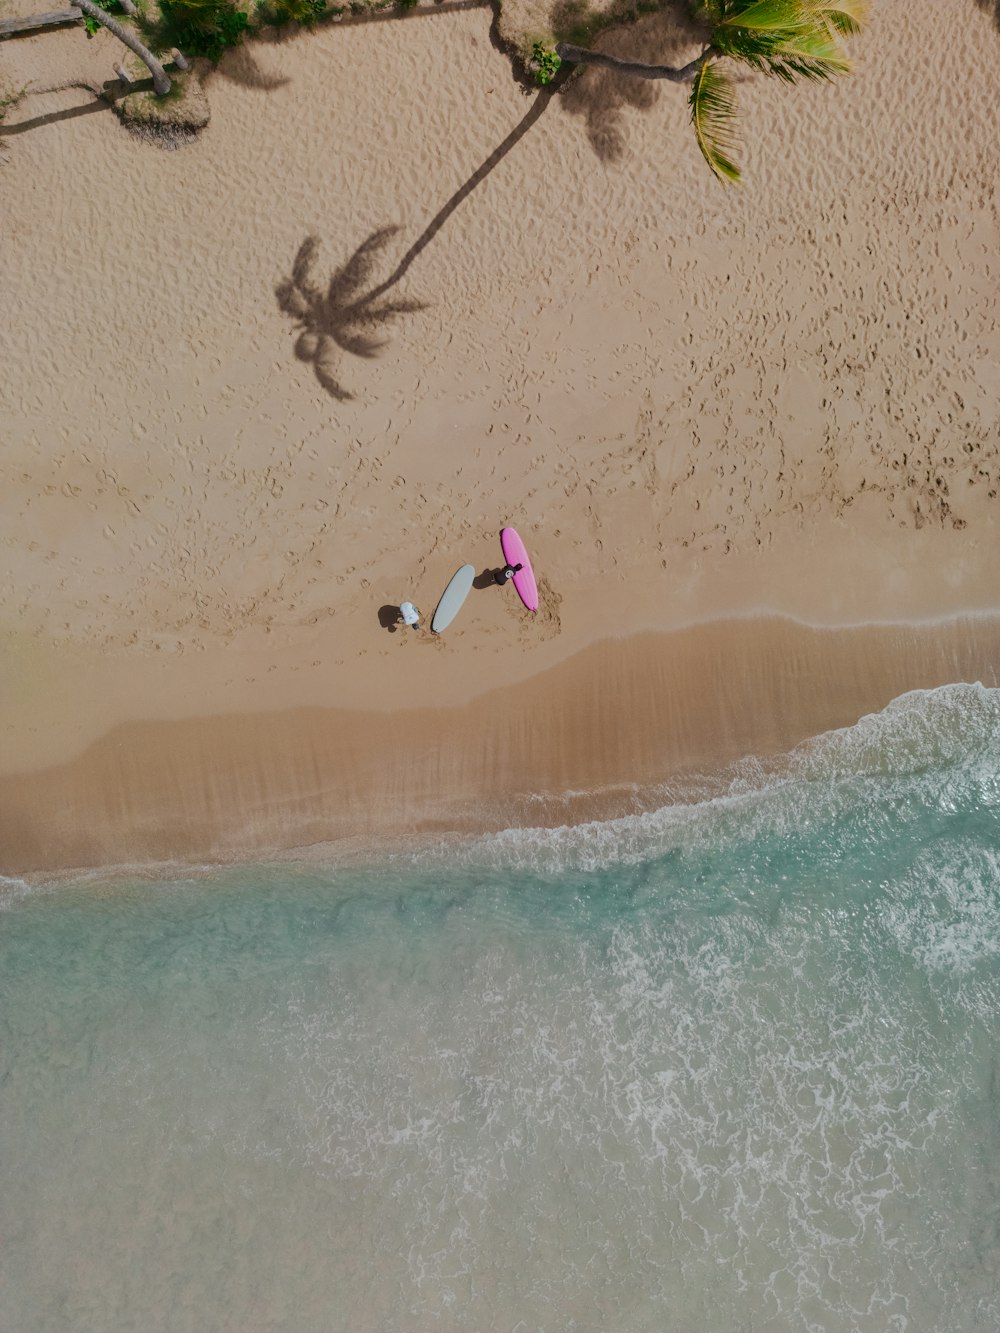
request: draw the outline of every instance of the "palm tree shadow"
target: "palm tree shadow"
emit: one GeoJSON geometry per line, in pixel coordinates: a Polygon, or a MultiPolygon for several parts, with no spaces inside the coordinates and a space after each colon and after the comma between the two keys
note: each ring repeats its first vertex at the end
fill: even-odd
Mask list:
{"type": "Polygon", "coordinates": [[[472,192],[495,168],[536,122],[546,108],[560,85],[555,82],[535,94],[527,112],[513,129],[441,208],[403,257],[391,275],[369,294],[374,298],[381,297],[400,281],[416,258],[441,229],[452,214],[472,192]]]}
{"type": "Polygon", "coordinates": [[[260,91],[274,91],[283,87],[292,81],[287,77],[268,74],[257,61],[254,51],[246,42],[225,52],[222,59],[215,65],[205,69],[203,77],[207,80],[220,76],[243,87],[260,91]]]}
{"type": "MultiPolygon", "coordinates": [[[[562,90],[562,105],[568,113],[584,117],[587,136],[598,158],[609,163],[622,159],[626,148],[625,107],[647,112],[657,106],[662,90],[661,83],[625,76],[603,68],[581,65],[562,90]]],[[[659,13],[603,35],[599,42],[600,49],[619,58],[653,64],[683,64],[707,44],[706,27],[695,19],[682,0],[664,0],[659,13]]],[[[553,12],[552,25],[560,40],[575,42],[578,38],[580,0],[561,0],[553,12]]],[[[685,97],[684,90],[671,86],[670,95],[685,97]]]]}
{"type": "Polygon", "coordinates": [[[109,102],[95,97],[91,102],[76,105],[60,110],[39,115],[33,118],[6,125],[0,125],[0,137],[14,136],[47,125],[81,117],[102,111],[108,112],[111,108],[109,102]]]}
{"type": "Polygon", "coordinates": [[[280,309],[295,320],[299,330],[294,352],[299,359],[313,364],[316,377],[330,395],[343,402],[354,398],[343,386],[337,376],[339,349],[364,358],[375,357],[388,340],[373,336],[372,328],[402,314],[425,310],[426,303],[406,300],[388,301],[382,299],[398,284],[421,252],[439,232],[451,215],[531,128],[548,105],[559,84],[553,84],[537,93],[524,117],[441,208],[404,255],[388,278],[361,295],[356,295],[368,281],[381,251],[400,228],[391,225],[374,231],[333,276],[325,293],[314,280],[313,271],[320,243],[316,236],[307,237],[296,254],[291,277],[280,282],[275,290],[280,309]]]}
{"type": "Polygon", "coordinates": [[[338,374],[342,351],[367,359],[375,358],[389,340],[378,336],[376,329],[400,314],[417,312],[427,307],[423,302],[411,300],[382,301],[385,285],[363,292],[381,252],[399,228],[390,226],[374,231],[343,266],[336,270],[325,289],[313,278],[320,245],[318,237],[309,235],[299,248],[290,275],[274,289],[280,309],[294,319],[299,330],[295,345],[295,357],[312,365],[318,381],[329,394],[342,402],[355,397],[342,384],[338,374]]]}

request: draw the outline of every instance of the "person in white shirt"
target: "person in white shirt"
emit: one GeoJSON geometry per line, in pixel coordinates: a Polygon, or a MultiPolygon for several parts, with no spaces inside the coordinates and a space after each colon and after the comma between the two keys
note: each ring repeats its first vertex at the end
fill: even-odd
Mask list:
{"type": "Polygon", "coordinates": [[[404,601],[400,604],[399,611],[399,619],[405,626],[420,629],[420,613],[411,601],[404,601]]]}

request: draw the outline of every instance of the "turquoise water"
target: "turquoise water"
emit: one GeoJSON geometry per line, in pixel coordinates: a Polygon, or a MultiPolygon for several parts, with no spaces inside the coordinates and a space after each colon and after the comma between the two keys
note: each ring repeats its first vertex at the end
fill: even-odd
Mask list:
{"type": "Polygon", "coordinates": [[[882,714],[802,747],[767,775],[746,763],[718,799],[579,830],[515,832],[366,869],[280,865],[159,882],[89,880],[45,888],[6,882],[0,915],[0,1327],[4,1330],[566,1330],[910,1330],[947,1333],[1000,1328],[1000,691],[959,685],[901,698],[882,714]]]}

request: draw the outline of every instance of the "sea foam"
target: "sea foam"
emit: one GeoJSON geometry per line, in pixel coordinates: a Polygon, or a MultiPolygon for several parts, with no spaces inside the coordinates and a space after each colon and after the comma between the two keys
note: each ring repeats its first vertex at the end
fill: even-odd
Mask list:
{"type": "Polygon", "coordinates": [[[1000,812],[1000,691],[977,684],[958,684],[903,694],[878,713],[863,717],[857,724],[810,739],[782,758],[763,762],[749,755],[722,774],[691,781],[692,788],[716,789],[720,794],[690,802],[672,803],[646,813],[555,828],[515,828],[473,840],[464,845],[424,848],[413,854],[414,864],[447,861],[529,870],[596,869],[651,860],[677,847],[692,849],[701,842],[713,845],[721,838],[794,830],[827,818],[851,805],[866,803],[873,782],[882,793],[897,792],[911,800],[959,803],[972,793],[982,803],[1000,812]]]}

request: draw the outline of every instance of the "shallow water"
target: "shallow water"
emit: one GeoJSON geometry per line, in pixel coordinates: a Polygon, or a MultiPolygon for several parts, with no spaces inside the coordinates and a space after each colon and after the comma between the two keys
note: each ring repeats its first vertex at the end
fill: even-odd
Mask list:
{"type": "Polygon", "coordinates": [[[36,889],[7,882],[0,931],[0,1329],[189,1330],[467,1329],[764,1330],[995,1330],[1000,1324],[1000,691],[959,685],[903,697],[882,714],[802,747],[766,778],[748,762],[719,799],[576,830],[520,831],[367,869],[267,866],[165,882],[87,881],[36,889]]]}

